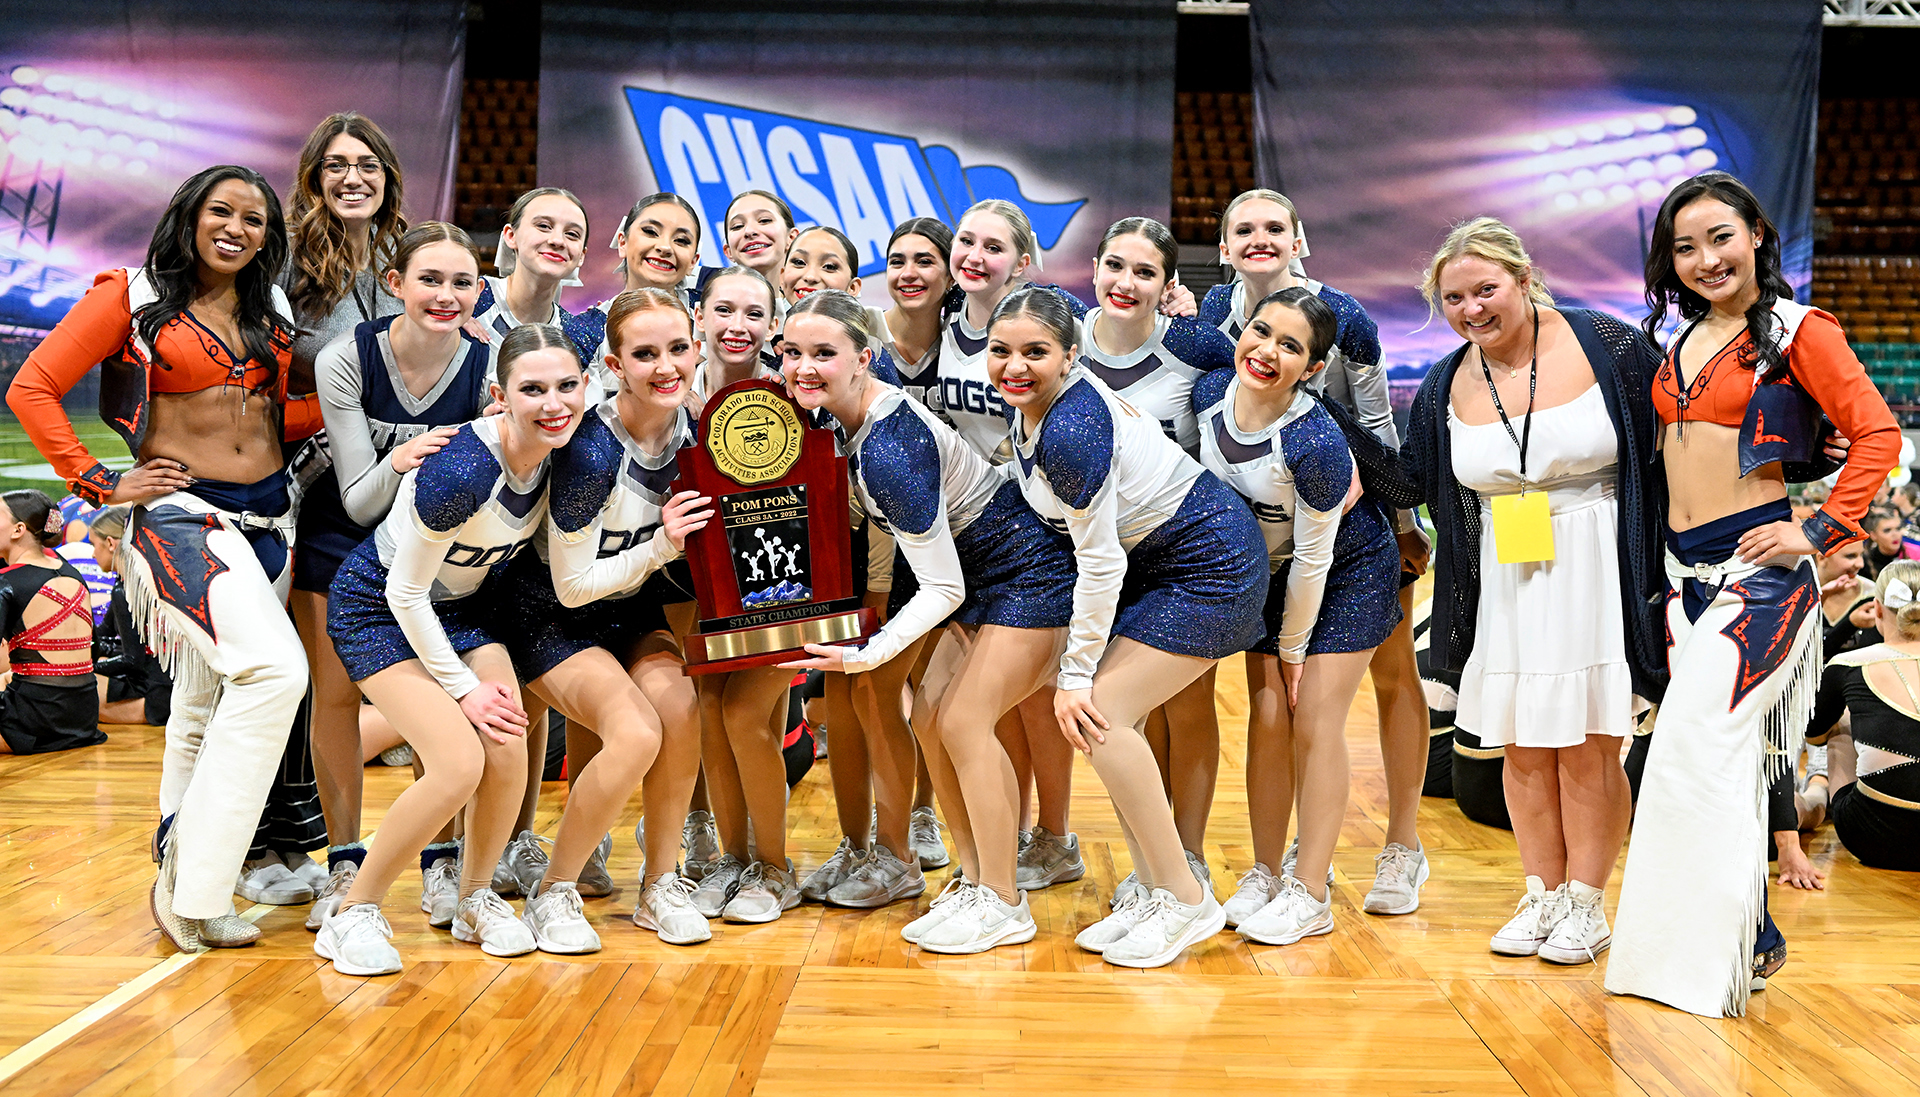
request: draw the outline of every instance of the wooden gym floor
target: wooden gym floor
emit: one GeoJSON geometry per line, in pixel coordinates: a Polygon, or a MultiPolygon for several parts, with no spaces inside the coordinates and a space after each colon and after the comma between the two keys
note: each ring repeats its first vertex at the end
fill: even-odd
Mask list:
{"type": "MultiPolygon", "coordinates": [[[[375,981],[342,977],[313,955],[302,908],[252,908],[266,938],[251,949],[180,958],[160,943],[147,911],[148,841],[161,740],[157,729],[114,728],[108,745],[63,755],[0,759],[0,1068],[7,1093],[587,1094],[637,1093],[890,1094],[948,1092],[1261,1093],[1290,1088],[1374,1094],[1920,1094],[1920,897],[1913,876],[1864,869],[1824,829],[1813,841],[1814,862],[1831,873],[1826,892],[1772,891],[1772,910],[1790,940],[1792,960],[1742,1020],[1709,1020],[1602,992],[1600,967],[1565,968],[1490,955],[1485,944],[1517,899],[1522,879],[1510,834],[1467,822],[1450,801],[1424,801],[1420,826],[1434,869],[1417,914],[1382,919],[1359,912],[1385,822],[1371,694],[1365,688],[1349,719],[1355,790],[1338,854],[1337,931],[1288,948],[1251,947],[1228,932],[1154,973],[1114,969],[1071,945],[1124,870],[1124,847],[1096,777],[1081,764],[1073,813],[1090,868],[1085,880],[1034,895],[1038,939],[977,957],[937,957],[906,946],[897,932],[932,897],[872,913],[804,907],[763,928],[716,925],[711,944],[676,949],[633,927],[636,801],[615,837],[615,896],[588,904],[606,947],[592,957],[492,960],[424,925],[413,873],[397,885],[388,908],[407,970],[375,981]]],[[[1241,772],[1245,681],[1235,660],[1220,674],[1224,759],[1207,855],[1222,895],[1250,861],[1241,772]]],[[[838,841],[823,763],[795,793],[791,822],[804,872],[838,841]]],[[[402,771],[368,770],[369,827],[406,780],[402,771]]],[[[565,793],[552,784],[539,823],[550,834],[565,793]]]]}

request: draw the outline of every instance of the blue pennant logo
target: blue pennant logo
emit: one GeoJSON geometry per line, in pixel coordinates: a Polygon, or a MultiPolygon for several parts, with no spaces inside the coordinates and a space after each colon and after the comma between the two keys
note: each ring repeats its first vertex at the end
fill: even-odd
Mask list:
{"type": "Polygon", "coordinates": [[[844,231],[860,250],[859,274],[866,277],[885,269],[885,246],[894,226],[914,216],[932,216],[952,226],[971,204],[990,197],[1011,201],[1028,216],[1041,249],[1052,249],[1086,199],[1048,204],[1025,197],[1015,176],[1002,166],[962,167],[957,153],[942,145],[924,145],[916,138],[847,127],[708,100],[627,87],[628,102],[659,186],[687,199],[702,222],[701,261],[719,266],[724,210],[734,194],[758,188],[779,194],[791,207],[800,226],[827,225],[844,231]]]}

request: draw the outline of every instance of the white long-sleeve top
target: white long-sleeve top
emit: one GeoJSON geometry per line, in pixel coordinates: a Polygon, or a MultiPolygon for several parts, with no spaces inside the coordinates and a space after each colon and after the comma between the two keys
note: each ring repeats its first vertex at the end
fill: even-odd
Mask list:
{"type": "MultiPolygon", "coordinates": [[[[1312,392],[1324,394],[1353,410],[1358,421],[1391,449],[1400,447],[1392,415],[1389,386],[1376,324],[1353,296],[1308,278],[1301,285],[1328,305],[1336,315],[1338,323],[1335,345],[1329,350],[1327,366],[1308,384],[1312,392]]],[[[1214,324],[1229,340],[1237,342],[1249,318],[1248,310],[1259,302],[1246,301],[1246,283],[1238,280],[1210,289],[1200,307],[1199,320],[1214,324]]]]}
{"type": "Polygon", "coordinates": [[[677,454],[695,442],[694,424],[687,409],[679,410],[670,440],[659,454],[650,453],[625,430],[613,397],[588,410],[573,438],[554,457],[550,493],[551,502],[545,549],[557,596],[563,605],[576,608],[599,600],[626,598],[637,592],[651,574],[680,556],[661,523],[662,508],[671,498],[671,485],[678,476],[677,454]]]}
{"type": "Polygon", "coordinates": [[[402,477],[395,504],[374,534],[380,561],[388,570],[386,600],[416,657],[456,700],[479,686],[479,680],[451,647],[432,605],[473,596],[487,578],[526,546],[547,516],[545,459],[525,482],[512,477],[500,450],[500,416],[478,420],[462,427],[448,445],[402,477]]]}
{"type": "Polygon", "coordinates": [[[344,512],[356,523],[370,528],[387,516],[402,480],[388,458],[396,447],[438,426],[456,426],[477,417],[484,407],[489,361],[488,348],[463,332],[452,358],[447,362],[431,390],[414,398],[400,373],[390,338],[391,317],[360,326],[324,348],[315,360],[316,387],[344,512]]]}
{"type": "Polygon", "coordinates": [[[1161,429],[1191,455],[1198,453],[1198,431],[1193,399],[1194,384],[1211,372],[1232,370],[1234,345],[1216,327],[1190,317],[1156,316],[1154,330],[1143,344],[1127,354],[1112,354],[1100,349],[1093,333],[1102,309],[1096,307],[1080,320],[1080,362],[1127,403],[1159,422],[1161,429]]]}
{"type": "Polygon", "coordinates": [[[1026,434],[1022,417],[1015,415],[1010,430],[1014,474],[1028,503],[1043,520],[1069,534],[1074,544],[1078,569],[1073,598],[1073,618],[1057,684],[1059,689],[1088,689],[1109,639],[1127,566],[1127,552],[1174,515],[1203,469],[1162,431],[1158,421],[1146,417],[1111,392],[1083,366],[1070,370],[1062,389],[1031,437],[1026,434]]]}
{"type": "Polygon", "coordinates": [[[966,579],[954,539],[977,519],[1006,479],[929,409],[899,389],[888,386],[846,445],[853,488],[862,508],[876,526],[895,540],[919,583],[918,589],[881,631],[843,659],[847,672],[864,672],[885,664],[953,613],[965,601],[966,579]]]}
{"type": "Polygon", "coordinates": [[[1248,501],[1262,529],[1273,571],[1290,559],[1278,646],[1279,658],[1290,663],[1302,662],[1324,599],[1325,584],[1333,562],[1345,496],[1353,475],[1353,462],[1340,427],[1312,395],[1300,390],[1281,417],[1257,431],[1240,431],[1233,410],[1240,386],[1236,376],[1216,401],[1206,386],[1196,391],[1196,403],[1208,402],[1199,415],[1201,463],[1248,501]]]}

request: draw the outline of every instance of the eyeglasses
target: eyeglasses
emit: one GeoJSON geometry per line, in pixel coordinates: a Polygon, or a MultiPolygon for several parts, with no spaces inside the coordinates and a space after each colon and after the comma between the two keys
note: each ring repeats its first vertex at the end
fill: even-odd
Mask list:
{"type": "Polygon", "coordinates": [[[369,158],[354,163],[338,159],[327,159],[322,161],[321,167],[322,175],[331,180],[343,179],[349,171],[356,171],[360,179],[378,179],[384,174],[385,166],[380,160],[369,158]]]}

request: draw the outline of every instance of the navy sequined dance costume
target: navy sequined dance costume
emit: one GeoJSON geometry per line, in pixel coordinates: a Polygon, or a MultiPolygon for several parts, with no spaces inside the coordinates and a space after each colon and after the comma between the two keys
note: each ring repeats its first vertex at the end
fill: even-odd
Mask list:
{"type": "Polygon", "coordinates": [[[1378,504],[1366,495],[1345,516],[1341,512],[1355,469],[1341,428],[1313,395],[1298,389],[1288,409],[1272,423],[1255,431],[1241,431],[1232,414],[1240,380],[1231,373],[1209,376],[1196,387],[1202,464],[1246,499],[1262,528],[1272,571],[1264,612],[1266,636],[1250,650],[1298,663],[1308,655],[1368,651],[1384,642],[1403,617],[1397,596],[1400,552],[1378,504]]]}
{"type": "Polygon", "coordinates": [[[546,323],[559,328],[567,335],[593,379],[600,380],[607,372],[601,357],[604,353],[605,314],[596,307],[576,315],[563,308],[556,300],[550,315],[543,318],[517,318],[506,305],[505,278],[486,276],[473,313],[475,320],[491,332],[490,351],[496,363],[501,340],[515,328],[527,323],[546,323]]]}
{"type": "Polygon", "coordinates": [[[350,678],[357,682],[414,657],[457,700],[478,686],[480,681],[458,655],[500,640],[491,613],[499,573],[533,536],[546,516],[546,460],[523,482],[509,472],[501,450],[499,416],[463,425],[447,446],[404,475],[393,507],[374,533],[342,563],[329,594],[328,629],[350,678]]]}
{"type": "MultiPolygon", "coordinates": [[[[1308,383],[1313,394],[1329,396],[1354,412],[1356,418],[1388,447],[1398,449],[1399,441],[1392,415],[1386,370],[1381,364],[1382,353],[1376,325],[1358,301],[1350,295],[1308,278],[1300,284],[1330,307],[1338,320],[1335,344],[1329,352],[1327,366],[1308,383]]],[[[1215,326],[1231,341],[1237,342],[1249,318],[1248,311],[1259,302],[1246,301],[1246,284],[1239,280],[1210,288],[1200,306],[1198,319],[1215,326]]]]}
{"type": "MultiPolygon", "coordinates": [[[[988,374],[986,362],[987,331],[971,327],[963,304],[955,308],[944,324],[936,362],[939,385],[939,403],[935,410],[942,413],[966,442],[991,462],[999,465],[1008,459],[1003,450],[1007,436],[1010,412],[988,374]]],[[[1087,313],[1086,304],[1058,286],[1036,286],[1054,291],[1069,304],[1077,318],[1087,313]]]]}
{"type": "Polygon", "coordinates": [[[1088,689],[1110,638],[1124,636],[1166,652],[1215,660],[1245,650],[1260,639],[1268,575],[1264,544],[1255,519],[1241,499],[1163,434],[1158,424],[1129,407],[1082,367],[1075,367],[1032,436],[1027,435],[1022,417],[1015,417],[1010,430],[1016,476],[1027,501],[1042,518],[1072,535],[1079,574],[1075,585],[1073,621],[1057,684],[1063,690],[1088,689]]]}
{"type": "Polygon", "coordinates": [[[693,600],[691,577],[679,550],[674,549],[661,523],[661,509],[672,497],[670,486],[679,474],[677,454],[696,442],[693,421],[684,408],[678,413],[670,440],[659,454],[650,453],[624,429],[614,398],[589,409],[574,437],[553,456],[546,535],[539,552],[522,554],[507,570],[506,594],[499,614],[514,664],[524,680],[532,682],[577,653],[597,646],[624,660],[632,646],[648,633],[669,628],[662,607],[693,600]]]}
{"type": "Polygon", "coordinates": [[[478,417],[486,404],[490,348],[462,332],[458,347],[431,388],[416,398],[400,375],[390,338],[391,315],[357,325],[350,336],[327,346],[315,360],[316,381],[332,462],[307,491],[300,507],[294,589],[326,592],[344,558],[367,539],[392,506],[402,478],[389,459],[396,447],[438,427],[458,426],[478,417]]]}
{"type": "Polygon", "coordinates": [[[1067,627],[1072,617],[1075,573],[1070,543],[1040,520],[1022,499],[1018,487],[992,467],[928,409],[898,390],[887,390],[873,403],[847,446],[854,490],[871,520],[894,538],[906,567],[896,564],[888,624],[860,650],[844,658],[847,672],[857,673],[881,666],[949,617],[963,624],[1045,629],[1067,627]]]}
{"type": "Polygon", "coordinates": [[[1198,456],[1199,438],[1194,393],[1196,384],[1214,372],[1232,375],[1234,344],[1215,327],[1192,318],[1156,316],[1153,332],[1141,346],[1126,354],[1110,354],[1099,347],[1094,335],[1101,308],[1094,308],[1081,319],[1078,362],[1132,406],[1159,423],[1161,429],[1191,456],[1198,456]]]}

